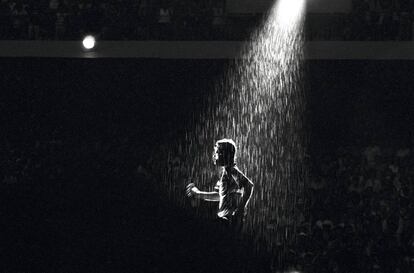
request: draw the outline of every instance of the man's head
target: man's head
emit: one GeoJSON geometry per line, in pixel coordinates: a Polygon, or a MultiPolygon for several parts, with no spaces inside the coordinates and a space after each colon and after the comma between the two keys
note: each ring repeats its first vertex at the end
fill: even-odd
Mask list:
{"type": "Polygon", "coordinates": [[[234,141],[230,139],[222,139],[218,141],[217,141],[214,148],[213,159],[214,164],[218,166],[230,166],[235,164],[236,152],[236,146],[234,141]]]}

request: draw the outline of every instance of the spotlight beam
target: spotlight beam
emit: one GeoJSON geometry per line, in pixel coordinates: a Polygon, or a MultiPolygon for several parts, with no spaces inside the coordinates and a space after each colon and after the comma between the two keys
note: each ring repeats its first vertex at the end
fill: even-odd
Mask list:
{"type": "MultiPolygon", "coordinates": [[[[261,250],[265,247],[274,250],[282,244],[285,248],[294,238],[298,212],[297,208],[302,196],[306,175],[304,163],[306,145],[303,120],[305,104],[302,92],[303,26],[305,11],[305,0],[279,0],[270,11],[262,25],[252,36],[252,40],[246,44],[241,54],[217,86],[217,92],[206,100],[206,110],[192,120],[197,121],[196,125],[192,124],[187,128],[186,137],[183,141],[171,148],[170,159],[178,155],[183,158],[189,167],[184,174],[170,172],[167,188],[173,189],[182,189],[186,185],[178,185],[174,177],[184,176],[196,179],[201,187],[207,188],[211,186],[211,175],[205,173],[214,174],[214,168],[208,169],[211,164],[211,146],[217,140],[223,138],[232,138],[239,146],[239,167],[255,182],[255,192],[249,204],[249,214],[246,220],[246,231],[256,234],[269,244],[265,246],[257,244],[257,248],[261,250]],[[176,147],[184,147],[180,152],[176,147]]],[[[283,255],[287,253],[287,249],[282,249],[286,251],[278,251],[278,258],[283,260],[283,255]]],[[[183,190],[175,194],[184,195],[183,190]]]]}

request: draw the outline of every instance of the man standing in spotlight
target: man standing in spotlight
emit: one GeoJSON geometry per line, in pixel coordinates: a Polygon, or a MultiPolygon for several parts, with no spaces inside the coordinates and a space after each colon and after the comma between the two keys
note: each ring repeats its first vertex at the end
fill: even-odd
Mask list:
{"type": "Polygon", "coordinates": [[[229,139],[224,139],[217,141],[214,147],[213,161],[216,166],[222,167],[222,174],[220,179],[215,186],[215,191],[209,192],[205,192],[198,189],[193,182],[187,186],[187,194],[188,196],[207,201],[214,201],[219,202],[218,210],[217,214],[218,218],[225,226],[230,228],[236,232],[240,232],[241,230],[247,206],[252,195],[254,185],[238,168],[235,163],[236,155],[236,146],[233,140],[229,139]]]}

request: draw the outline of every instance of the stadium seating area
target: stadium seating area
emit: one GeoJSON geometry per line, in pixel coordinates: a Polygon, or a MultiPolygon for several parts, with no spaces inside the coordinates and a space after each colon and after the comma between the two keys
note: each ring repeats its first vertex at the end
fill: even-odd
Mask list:
{"type": "MultiPolygon", "coordinates": [[[[200,0],[196,1],[182,0],[126,0],[86,1],[48,0],[39,1],[21,0],[2,0],[0,4],[0,39],[5,40],[77,40],[87,33],[95,34],[100,40],[243,40],[248,38],[249,32],[260,22],[261,14],[234,14],[227,12],[225,0],[200,0]]],[[[307,19],[307,40],[413,40],[413,26],[414,4],[408,0],[368,0],[366,1],[353,1],[353,10],[348,14],[337,14],[333,13],[321,14],[309,13],[307,19]]]]}
{"type": "Polygon", "coordinates": [[[414,206],[413,199],[414,188],[412,182],[414,177],[412,149],[405,148],[397,149],[391,149],[373,145],[364,148],[348,147],[339,149],[336,154],[330,155],[313,161],[320,162],[314,172],[318,174],[313,179],[311,187],[311,205],[309,222],[306,222],[299,236],[300,246],[296,248],[295,257],[300,257],[298,263],[309,272],[410,272],[413,268],[414,263],[413,210],[414,206]]]}
{"type": "MultiPolygon", "coordinates": [[[[309,214],[301,225],[297,234],[297,243],[290,246],[288,264],[306,272],[373,272],[384,273],[411,272],[414,268],[414,237],[412,231],[414,227],[414,188],[412,182],[414,178],[412,149],[384,149],[377,146],[371,146],[364,148],[350,147],[339,149],[337,154],[323,157],[320,164],[315,161],[318,175],[313,178],[308,197],[311,205],[309,214]]],[[[155,223],[160,226],[145,235],[141,235],[129,230],[114,236],[121,238],[129,234],[134,234],[133,245],[146,241],[145,236],[152,236],[151,243],[146,246],[151,255],[163,255],[164,240],[176,240],[197,234],[176,235],[181,237],[174,238],[169,231],[163,239],[155,236],[161,227],[170,225],[170,221],[176,217],[181,220],[180,214],[163,217],[163,213],[170,208],[155,212],[153,208],[146,212],[144,208],[152,204],[147,187],[156,184],[157,176],[151,173],[151,165],[139,165],[136,169],[136,178],[127,178],[122,165],[131,163],[125,157],[126,151],[132,144],[130,140],[120,138],[119,143],[105,144],[100,141],[93,143],[84,143],[83,155],[96,154],[103,150],[112,151],[106,157],[98,161],[77,158],[80,163],[76,176],[85,178],[92,169],[95,174],[100,174],[100,180],[123,178],[131,183],[125,188],[135,190],[122,193],[122,202],[130,205],[124,208],[125,212],[149,213],[144,223],[155,223]],[[136,181],[145,182],[148,186],[139,186],[136,181]],[[84,169],[86,162],[90,167],[89,171],[84,169]]],[[[60,196],[68,196],[61,200],[51,201],[55,204],[74,204],[71,196],[61,188],[65,188],[65,181],[71,178],[71,170],[66,170],[62,159],[65,143],[59,140],[40,143],[36,141],[33,146],[27,145],[26,149],[18,149],[9,145],[3,153],[0,163],[4,172],[0,186],[5,192],[15,192],[12,188],[20,188],[19,197],[26,186],[32,188],[33,180],[41,178],[44,186],[60,196]]],[[[141,227],[134,222],[135,217],[123,219],[118,204],[113,218],[108,224],[121,217],[127,226],[141,227]]],[[[99,221],[99,217],[109,217],[110,211],[104,210],[98,214],[89,211],[89,220],[99,221]]],[[[30,197],[38,213],[42,210],[40,200],[44,193],[30,197]]],[[[190,242],[186,242],[182,250],[186,256],[194,255],[190,242]]],[[[85,208],[79,207],[74,210],[78,213],[87,207],[101,209],[102,205],[82,203],[85,208]]],[[[90,236],[98,236],[100,232],[83,222],[81,226],[96,233],[90,236]]],[[[170,168],[181,168],[179,161],[173,161],[170,168]]],[[[54,222],[59,221],[58,216],[49,215],[47,219],[54,222]]],[[[69,218],[65,221],[75,221],[72,214],[65,214],[69,218]]],[[[23,209],[26,202],[20,201],[19,208],[23,209]]],[[[57,214],[57,207],[48,209],[57,214]]],[[[14,203],[6,198],[9,207],[14,203]]],[[[212,242],[208,247],[219,247],[212,242]]],[[[115,195],[113,205],[118,203],[115,195]]],[[[78,230],[73,226],[71,232],[78,230]]],[[[69,235],[61,234],[62,238],[69,235]]],[[[32,209],[25,212],[30,214],[32,209]]]]}

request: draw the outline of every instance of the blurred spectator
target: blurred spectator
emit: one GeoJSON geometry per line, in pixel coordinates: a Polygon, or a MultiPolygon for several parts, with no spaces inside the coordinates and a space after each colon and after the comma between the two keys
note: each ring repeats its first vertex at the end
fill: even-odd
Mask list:
{"type": "Polygon", "coordinates": [[[212,9],[212,23],[211,21],[212,29],[212,36],[217,39],[225,39],[226,34],[225,31],[225,27],[226,23],[225,18],[225,13],[224,2],[218,2],[222,4],[216,5],[214,5],[212,9]]]}
{"type": "Polygon", "coordinates": [[[50,0],[49,3],[49,10],[52,12],[57,12],[58,9],[60,4],[59,0],[50,0]]]}
{"type": "Polygon", "coordinates": [[[367,161],[368,166],[373,167],[374,167],[376,163],[377,157],[381,155],[381,150],[377,145],[373,145],[366,148],[364,152],[366,163],[367,161]]]}
{"type": "Polygon", "coordinates": [[[24,39],[28,38],[27,37],[28,15],[28,14],[25,7],[22,3],[18,3],[14,5],[13,6],[11,13],[12,27],[13,38],[19,40],[24,39]]]}
{"type": "Polygon", "coordinates": [[[63,7],[60,7],[56,14],[55,33],[55,39],[58,40],[62,40],[66,38],[66,18],[68,15],[63,7]]]}
{"type": "Polygon", "coordinates": [[[39,9],[38,5],[34,4],[31,7],[29,14],[28,31],[28,39],[33,40],[39,40],[40,38],[40,18],[39,9]]]}
{"type": "Polygon", "coordinates": [[[170,33],[171,35],[172,26],[172,22],[171,20],[173,12],[171,7],[170,7],[164,0],[159,9],[157,23],[157,33],[158,31],[157,37],[162,40],[167,39],[170,33]]]}
{"type": "Polygon", "coordinates": [[[173,25],[175,36],[178,39],[183,39],[188,38],[188,30],[190,22],[189,21],[189,7],[190,6],[186,5],[185,1],[176,1],[174,4],[174,11],[172,21],[173,19],[173,25]]]}
{"type": "Polygon", "coordinates": [[[81,17],[80,10],[78,5],[73,4],[68,7],[69,11],[66,17],[65,16],[66,23],[66,31],[65,31],[67,39],[73,40],[78,39],[80,39],[80,33],[82,22],[81,17]]]}

